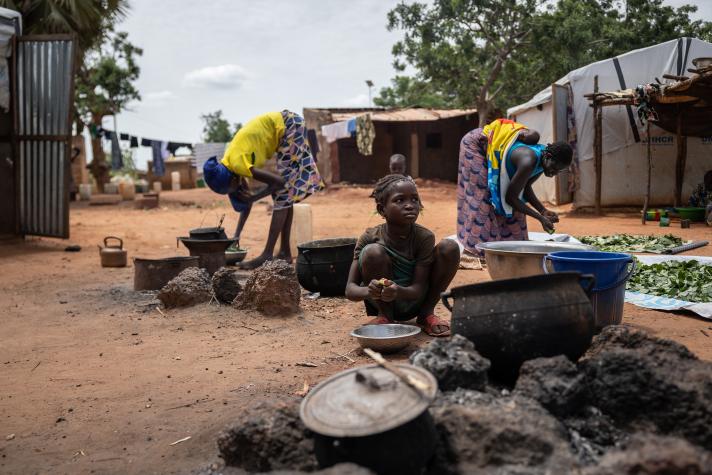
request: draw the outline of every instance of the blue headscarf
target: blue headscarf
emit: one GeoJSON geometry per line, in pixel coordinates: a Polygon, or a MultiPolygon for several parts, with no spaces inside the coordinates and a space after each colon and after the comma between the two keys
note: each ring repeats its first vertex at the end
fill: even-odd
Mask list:
{"type": "Polygon", "coordinates": [[[216,157],[211,157],[204,163],[203,172],[204,179],[209,188],[213,191],[220,194],[228,194],[233,175],[233,173],[225,166],[217,161],[216,157]]]}
{"type": "Polygon", "coordinates": [[[238,190],[230,192],[230,187],[234,174],[224,165],[217,161],[216,157],[212,157],[205,162],[203,170],[204,179],[209,188],[213,191],[220,194],[227,194],[234,210],[238,212],[242,212],[248,209],[250,205],[239,200],[238,195],[238,190]]]}

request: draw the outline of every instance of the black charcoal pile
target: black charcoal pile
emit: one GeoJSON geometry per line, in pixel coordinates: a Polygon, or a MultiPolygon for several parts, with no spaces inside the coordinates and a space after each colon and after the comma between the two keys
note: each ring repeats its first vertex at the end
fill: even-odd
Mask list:
{"type": "MultiPolygon", "coordinates": [[[[480,356],[469,341],[456,336],[449,340],[437,339],[411,356],[411,363],[428,369],[438,379],[441,391],[430,410],[438,433],[438,446],[426,472],[432,474],[490,474],[495,475],[573,473],[584,475],[712,475],[712,363],[701,361],[682,345],[623,326],[609,326],[596,336],[589,351],[576,363],[562,357],[534,359],[524,363],[514,387],[498,387],[487,381],[488,361],[480,356]]],[[[313,437],[300,421],[298,414],[299,399],[289,399],[251,409],[221,435],[218,444],[225,466],[211,473],[252,473],[256,472],[293,473],[367,474],[367,470],[350,465],[331,467],[329,472],[320,472],[313,450],[313,437]]]]}

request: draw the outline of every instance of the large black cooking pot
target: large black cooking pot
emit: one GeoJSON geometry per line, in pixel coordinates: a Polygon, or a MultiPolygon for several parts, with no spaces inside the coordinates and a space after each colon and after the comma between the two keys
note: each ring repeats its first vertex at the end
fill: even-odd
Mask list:
{"type": "Polygon", "coordinates": [[[495,379],[508,383],[513,383],[523,362],[533,358],[565,355],[575,362],[588,348],[595,330],[594,314],[587,294],[595,283],[595,277],[574,272],[561,272],[551,274],[512,279],[499,280],[478,284],[456,287],[442,295],[443,304],[452,312],[452,333],[463,335],[474,343],[477,351],[491,361],[490,375],[495,379]],[[451,296],[454,303],[448,301],[451,296]]]}
{"type": "Polygon", "coordinates": [[[313,241],[297,245],[298,253],[296,264],[296,272],[300,285],[307,290],[313,292],[318,292],[323,296],[343,296],[347,282],[349,270],[354,258],[353,254],[356,242],[356,238],[335,238],[313,241]]]}

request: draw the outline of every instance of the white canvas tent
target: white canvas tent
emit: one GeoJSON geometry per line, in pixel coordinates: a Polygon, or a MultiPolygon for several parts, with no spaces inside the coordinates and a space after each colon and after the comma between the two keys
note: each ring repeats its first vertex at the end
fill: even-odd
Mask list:
{"type": "MultiPolygon", "coordinates": [[[[570,177],[540,178],[534,188],[541,199],[560,204],[573,201],[576,207],[593,207],[595,196],[595,173],[593,157],[594,122],[589,100],[583,95],[593,93],[594,77],[598,76],[599,92],[615,91],[653,82],[658,78],[664,83],[663,74],[686,75],[695,57],[712,57],[712,44],[693,38],[681,38],[631,52],[585,66],[571,72],[527,102],[509,109],[508,116],[541,133],[541,142],[568,141],[575,147],[579,171],[573,196],[566,189],[570,177]]],[[[645,127],[639,121],[635,108],[630,106],[613,106],[603,108],[602,150],[602,206],[642,205],[645,194],[647,170],[645,127]]],[[[653,204],[665,204],[673,202],[676,150],[675,135],[652,125],[651,134],[653,165],[651,200],[653,204]]],[[[683,188],[683,199],[687,198],[696,184],[700,182],[705,171],[712,169],[712,138],[689,137],[687,144],[687,158],[683,188]]]]}

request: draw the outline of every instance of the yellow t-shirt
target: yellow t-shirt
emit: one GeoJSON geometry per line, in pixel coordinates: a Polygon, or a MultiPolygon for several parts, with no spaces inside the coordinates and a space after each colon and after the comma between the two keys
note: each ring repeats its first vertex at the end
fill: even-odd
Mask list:
{"type": "Polygon", "coordinates": [[[251,167],[262,168],[267,160],[275,154],[285,131],[285,127],[281,112],[271,112],[259,116],[251,120],[238,131],[228,146],[221,163],[235,174],[246,177],[252,177],[251,167]]]}

